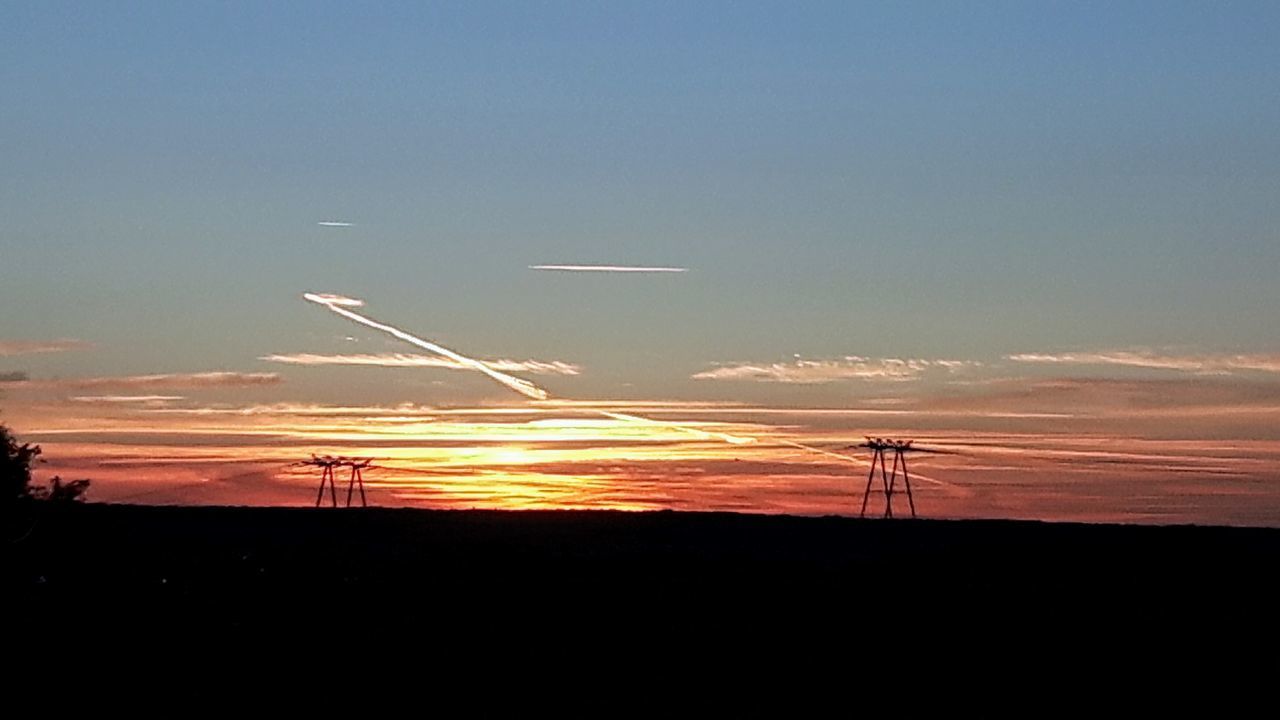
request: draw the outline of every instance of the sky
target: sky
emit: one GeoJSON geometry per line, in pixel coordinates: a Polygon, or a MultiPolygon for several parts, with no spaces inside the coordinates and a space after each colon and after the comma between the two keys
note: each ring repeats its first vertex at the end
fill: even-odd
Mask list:
{"type": "Polygon", "coordinates": [[[92,478],[90,500],[177,503],[309,504],[316,474],[286,464],[315,452],[379,456],[388,469],[369,473],[376,502],[437,507],[628,507],[850,514],[865,484],[864,434],[909,438],[950,453],[912,456],[921,512],[930,516],[1280,525],[1280,108],[1280,7],[1273,2],[695,3],[122,3],[0,2],[0,421],[46,450],[41,474],[92,478]],[[530,399],[475,370],[304,301],[304,291],[362,298],[360,312],[545,389],[547,400],[530,399]]]}

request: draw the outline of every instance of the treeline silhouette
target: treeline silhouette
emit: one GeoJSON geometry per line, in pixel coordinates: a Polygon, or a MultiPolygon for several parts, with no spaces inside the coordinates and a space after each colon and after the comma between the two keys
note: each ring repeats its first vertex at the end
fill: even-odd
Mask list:
{"type": "Polygon", "coordinates": [[[12,431],[6,426],[0,423],[0,443],[3,447],[3,453],[0,457],[0,485],[3,489],[4,503],[7,510],[12,510],[18,506],[33,501],[64,503],[82,501],[90,485],[90,481],[86,479],[63,481],[61,477],[56,476],[46,485],[33,484],[32,467],[40,461],[41,447],[27,443],[20,444],[12,431]]]}

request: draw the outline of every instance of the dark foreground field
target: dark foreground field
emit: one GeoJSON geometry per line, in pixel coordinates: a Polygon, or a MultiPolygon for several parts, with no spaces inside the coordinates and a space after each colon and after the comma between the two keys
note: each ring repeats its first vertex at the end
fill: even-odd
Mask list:
{"type": "Polygon", "coordinates": [[[997,651],[1006,666],[1020,666],[1020,657],[1074,657],[1081,652],[1123,671],[1134,651],[1211,666],[1274,651],[1277,634],[1277,570],[1280,566],[1280,529],[1060,524],[1013,521],[865,520],[688,512],[335,510],[90,505],[45,511],[34,525],[19,523],[9,545],[9,638],[58,654],[70,647],[124,648],[154,638],[212,658],[196,637],[269,639],[305,634],[320,641],[358,637],[402,648],[429,648],[427,657],[485,662],[520,651],[527,662],[576,646],[576,658],[660,655],[696,668],[706,652],[723,659],[767,656],[776,664],[838,656],[869,658],[868,648],[940,646],[959,656],[997,651]],[[128,643],[75,643],[104,633],[128,643]]]}
{"type": "Polygon", "coordinates": [[[187,629],[286,630],[497,636],[533,631],[582,635],[624,632],[863,633],[1001,623],[1029,628],[1087,626],[1096,621],[1175,632],[1247,621],[1261,632],[1274,631],[1280,531],[1270,529],[1093,525],[995,521],[891,521],[704,513],[528,512],[109,506],[91,505],[43,511],[27,534],[25,520],[12,527],[6,571],[12,598],[27,615],[75,626],[160,634],[187,629]]]}

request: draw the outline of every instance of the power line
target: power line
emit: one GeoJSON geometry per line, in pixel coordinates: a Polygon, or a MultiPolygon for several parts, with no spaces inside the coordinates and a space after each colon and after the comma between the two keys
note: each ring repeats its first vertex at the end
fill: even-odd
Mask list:
{"type": "Polygon", "coordinates": [[[312,455],[310,460],[302,461],[295,464],[314,466],[322,469],[321,480],[316,500],[316,508],[321,506],[326,485],[329,489],[332,507],[338,507],[335,473],[335,468],[349,467],[351,472],[347,490],[346,507],[352,507],[354,489],[358,486],[362,507],[367,507],[367,501],[363,479],[363,471],[372,467],[372,459],[312,455]]]}
{"type": "Polygon", "coordinates": [[[860,517],[865,517],[869,499],[874,481],[878,464],[885,501],[884,519],[893,519],[893,508],[892,501],[898,470],[900,463],[912,519],[917,517],[911,485],[906,462],[906,453],[915,450],[910,440],[898,440],[879,438],[868,438],[857,447],[872,449],[871,467],[863,497],[860,517]],[[892,473],[886,472],[885,453],[892,450],[894,457],[892,473]]]}

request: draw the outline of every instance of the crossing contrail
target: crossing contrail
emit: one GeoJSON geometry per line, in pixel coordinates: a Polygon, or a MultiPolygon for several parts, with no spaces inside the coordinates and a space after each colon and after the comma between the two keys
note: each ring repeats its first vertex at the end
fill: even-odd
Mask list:
{"type": "Polygon", "coordinates": [[[736,436],[718,432],[704,430],[699,428],[668,423],[628,414],[612,412],[598,409],[592,411],[613,419],[634,423],[676,429],[706,439],[719,439],[732,444],[738,445],[749,444],[755,442],[755,438],[736,436]]]}
{"type": "MultiPolygon", "coordinates": [[[[463,366],[480,371],[503,385],[532,399],[547,400],[550,396],[546,390],[531,382],[496,370],[485,363],[352,311],[351,307],[361,307],[365,304],[358,299],[340,295],[306,292],[303,297],[357,323],[379,330],[399,339],[447,358],[463,366]]],[[[742,437],[634,416],[602,410],[592,410],[600,415],[614,419],[676,429],[705,438],[719,439],[732,444],[746,444],[755,442],[754,438],[742,437]]]]}
{"type": "MultiPolygon", "coordinates": [[[[399,339],[450,359],[469,368],[482,372],[503,385],[532,399],[547,400],[550,396],[546,390],[533,383],[493,369],[484,363],[389,325],[374,320],[349,309],[363,306],[363,301],[341,295],[312,293],[308,292],[303,295],[306,300],[323,306],[329,310],[362,325],[381,331],[399,339]]],[[[708,439],[718,439],[731,444],[740,445],[757,442],[758,438],[738,436],[660,421],[633,415],[596,409],[595,413],[617,420],[676,429],[708,439]]],[[[773,438],[774,442],[849,462],[856,465],[867,466],[866,461],[843,454],[785,439],[773,438]]],[[[945,487],[956,487],[949,483],[916,474],[921,480],[945,487]]]]}
{"type": "Polygon", "coordinates": [[[303,296],[306,300],[322,305],[331,311],[358,323],[386,333],[411,344],[455,361],[460,364],[483,373],[511,389],[533,399],[544,400],[549,398],[549,394],[542,388],[526,380],[492,369],[484,363],[386,324],[381,323],[352,311],[347,308],[362,306],[363,302],[355,299],[337,295],[317,294],[307,292],[303,296]]]}

